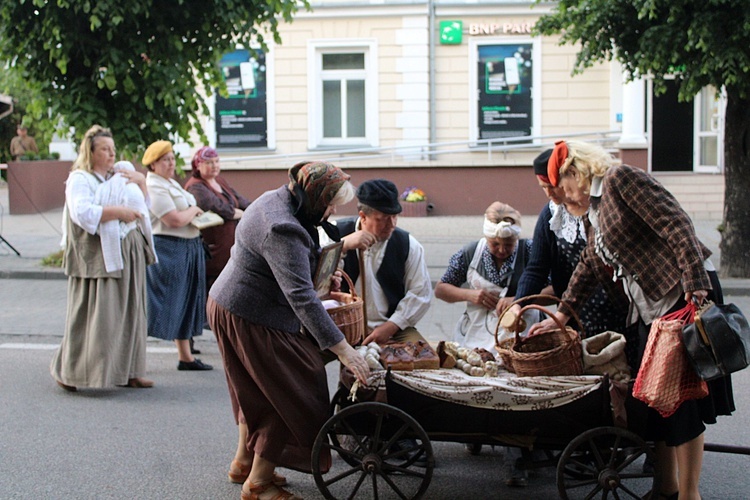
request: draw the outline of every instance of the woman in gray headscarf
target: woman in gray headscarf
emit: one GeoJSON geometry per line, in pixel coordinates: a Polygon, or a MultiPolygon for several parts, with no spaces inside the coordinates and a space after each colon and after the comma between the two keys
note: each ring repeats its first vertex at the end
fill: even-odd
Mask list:
{"type": "MultiPolygon", "coordinates": [[[[355,194],[348,175],[333,165],[321,162],[302,162],[289,169],[290,184],[265,193],[249,206],[237,227],[233,251],[229,261],[210,291],[207,307],[209,323],[216,336],[223,359],[234,415],[239,428],[239,442],[229,473],[231,482],[243,482],[242,499],[251,499],[264,494],[274,498],[299,498],[280,488],[286,481],[274,471],[277,465],[311,473],[310,458],[315,437],[329,415],[327,377],[319,349],[328,349],[364,383],[370,372],[363,357],[349,345],[324,308],[314,289],[313,276],[320,253],[317,226],[328,227],[327,218],[341,205],[351,200],[355,194]]],[[[328,470],[331,464],[330,454],[326,449],[321,457],[321,469],[328,470]]]]}

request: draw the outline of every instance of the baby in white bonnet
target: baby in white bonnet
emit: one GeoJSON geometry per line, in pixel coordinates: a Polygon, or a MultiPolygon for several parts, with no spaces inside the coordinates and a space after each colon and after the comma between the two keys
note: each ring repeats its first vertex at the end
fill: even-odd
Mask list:
{"type": "Polygon", "coordinates": [[[141,213],[141,218],[129,223],[116,220],[101,223],[99,229],[106,270],[110,272],[119,270],[123,268],[120,241],[131,231],[139,227],[152,249],[154,248],[151,224],[148,206],[148,201],[140,187],[123,176],[119,172],[136,170],[130,161],[119,161],[114,164],[114,174],[97,188],[94,199],[95,203],[104,206],[125,206],[141,213]]]}

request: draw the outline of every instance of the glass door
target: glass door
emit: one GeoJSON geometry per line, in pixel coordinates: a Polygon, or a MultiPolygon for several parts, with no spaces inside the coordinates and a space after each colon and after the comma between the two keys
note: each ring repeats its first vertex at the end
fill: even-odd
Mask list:
{"type": "Polygon", "coordinates": [[[707,86],[697,95],[694,103],[696,120],[694,120],[695,132],[694,165],[694,172],[718,173],[723,171],[723,146],[724,124],[724,112],[726,104],[726,100],[723,94],[718,95],[714,86],[707,86]]]}

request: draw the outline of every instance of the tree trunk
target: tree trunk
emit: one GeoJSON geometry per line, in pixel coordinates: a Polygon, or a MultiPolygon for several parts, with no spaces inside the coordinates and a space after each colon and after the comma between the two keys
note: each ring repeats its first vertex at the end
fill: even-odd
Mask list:
{"type": "Polygon", "coordinates": [[[750,99],[740,97],[736,91],[728,90],[725,126],[724,145],[725,192],[722,236],[720,247],[721,252],[720,273],[721,277],[750,278],[750,99]]]}

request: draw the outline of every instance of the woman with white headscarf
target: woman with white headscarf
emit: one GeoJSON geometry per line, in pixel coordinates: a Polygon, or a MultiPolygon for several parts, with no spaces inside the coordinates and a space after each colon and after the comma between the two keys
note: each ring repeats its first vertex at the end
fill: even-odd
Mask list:
{"type": "Polygon", "coordinates": [[[479,347],[494,353],[495,343],[494,333],[498,320],[496,310],[505,303],[510,303],[514,298],[518,282],[529,259],[531,248],[531,240],[519,239],[521,231],[521,214],[509,205],[495,201],[486,209],[483,227],[484,238],[466,245],[451,257],[448,268],[435,288],[435,297],[450,303],[466,302],[466,310],[456,326],[453,340],[465,347],[472,348],[479,347]]]}

